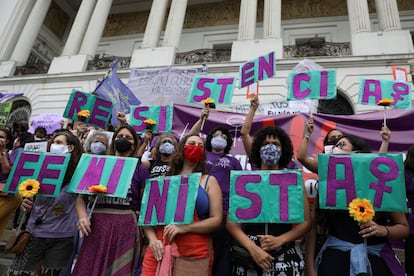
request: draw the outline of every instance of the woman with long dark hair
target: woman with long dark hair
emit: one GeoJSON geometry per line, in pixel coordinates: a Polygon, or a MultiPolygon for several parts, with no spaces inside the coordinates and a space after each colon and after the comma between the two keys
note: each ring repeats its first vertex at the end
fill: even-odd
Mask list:
{"type": "MultiPolygon", "coordinates": [[[[171,225],[152,227],[144,227],[145,233],[149,241],[149,245],[146,250],[144,258],[142,276],[155,275],[158,263],[163,259],[165,244],[174,242],[177,246],[180,256],[193,259],[195,261],[208,258],[207,262],[203,262],[197,267],[194,275],[210,275],[213,258],[213,254],[212,243],[210,234],[220,226],[222,219],[222,201],[220,188],[215,178],[206,174],[205,165],[205,148],[204,141],[197,135],[189,135],[181,140],[176,151],[172,157],[170,170],[168,175],[185,175],[200,172],[202,174],[198,191],[196,205],[194,212],[194,222],[186,225],[171,225]]],[[[174,275],[179,275],[192,272],[178,272],[174,275]]],[[[173,265],[173,270],[179,268],[173,265]]]]}
{"type": "Polygon", "coordinates": [[[40,275],[57,275],[61,269],[68,265],[74,246],[74,234],[76,231],[76,214],[75,210],[76,194],[66,192],[68,185],[78,163],[82,152],[82,147],[78,138],[68,131],[57,131],[51,138],[48,148],[50,152],[63,154],[70,153],[71,157],[63,180],[63,184],[60,192],[57,198],[37,196],[34,198],[24,198],[22,205],[22,211],[27,212],[31,210],[30,218],[27,225],[27,229],[32,232],[32,238],[24,252],[20,255],[16,256],[8,271],[9,275],[30,275],[35,272],[37,266],[41,264],[41,271],[40,275]]]}
{"type": "MultiPolygon", "coordinates": [[[[145,180],[149,177],[147,169],[141,165],[138,165],[134,173],[126,198],[106,197],[102,196],[98,200],[92,215],[91,220],[89,220],[86,208],[86,201],[87,197],[83,195],[79,195],[77,199],[76,208],[79,220],[78,227],[80,233],[80,237],[85,237],[72,275],[132,275],[134,268],[138,266],[133,261],[139,261],[140,253],[135,247],[142,237],[138,231],[136,214],[139,210],[141,197],[141,193],[145,184],[145,180]]],[[[134,129],[128,123],[120,126],[114,134],[110,148],[110,154],[122,157],[135,157],[136,152],[140,145],[140,140],[134,129]]]]}

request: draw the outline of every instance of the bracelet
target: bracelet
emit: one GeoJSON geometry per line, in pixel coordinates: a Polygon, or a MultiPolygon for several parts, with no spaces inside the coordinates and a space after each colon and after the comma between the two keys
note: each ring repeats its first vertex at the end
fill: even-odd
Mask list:
{"type": "Polygon", "coordinates": [[[0,152],[0,155],[3,156],[7,155],[7,151],[3,151],[5,152],[0,152]]]}
{"type": "Polygon", "coordinates": [[[305,134],[304,137],[306,140],[309,140],[310,138],[311,137],[307,134],[305,134]]]}
{"type": "Polygon", "coordinates": [[[386,228],[387,232],[386,239],[389,239],[390,237],[390,232],[388,227],[387,226],[383,226],[386,228]]]}

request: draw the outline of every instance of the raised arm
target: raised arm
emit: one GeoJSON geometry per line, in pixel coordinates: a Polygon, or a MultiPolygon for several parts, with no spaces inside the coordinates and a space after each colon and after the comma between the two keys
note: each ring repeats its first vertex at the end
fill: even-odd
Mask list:
{"type": "Polygon", "coordinates": [[[204,121],[208,119],[209,112],[209,108],[208,107],[204,107],[201,111],[200,117],[190,130],[189,133],[189,135],[197,135],[200,133],[203,122],[204,121]]]}
{"type": "Polygon", "coordinates": [[[300,145],[298,150],[297,151],[297,158],[300,163],[304,166],[311,171],[315,173],[317,173],[318,169],[318,163],[317,159],[314,159],[308,156],[308,144],[314,128],[314,120],[312,116],[307,120],[305,134],[300,145]]]}
{"type": "Polygon", "coordinates": [[[384,153],[388,152],[389,143],[391,138],[391,132],[387,126],[386,125],[382,125],[381,132],[380,131],[382,142],[378,152],[380,153],[384,153]]]}
{"type": "Polygon", "coordinates": [[[148,130],[144,135],[144,139],[142,143],[137,152],[137,156],[138,158],[142,158],[142,156],[147,149],[148,148],[150,147],[153,136],[153,135],[152,131],[148,130]]]}
{"type": "Polygon", "coordinates": [[[253,140],[250,134],[252,124],[255,113],[259,105],[259,101],[257,96],[255,96],[251,98],[250,103],[250,108],[248,113],[246,116],[241,129],[240,133],[245,151],[248,157],[249,156],[251,155],[251,147],[253,140]]]}

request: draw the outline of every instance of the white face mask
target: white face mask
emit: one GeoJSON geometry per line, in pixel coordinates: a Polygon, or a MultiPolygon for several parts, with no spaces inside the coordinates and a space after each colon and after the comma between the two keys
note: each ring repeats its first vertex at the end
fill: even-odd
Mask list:
{"type": "Polygon", "coordinates": [[[50,151],[52,153],[68,153],[69,151],[68,146],[66,145],[55,144],[51,144],[50,151]]]}
{"type": "Polygon", "coordinates": [[[226,148],[227,144],[227,141],[223,136],[219,135],[214,137],[213,137],[211,141],[211,145],[213,149],[221,150],[226,148]]]}

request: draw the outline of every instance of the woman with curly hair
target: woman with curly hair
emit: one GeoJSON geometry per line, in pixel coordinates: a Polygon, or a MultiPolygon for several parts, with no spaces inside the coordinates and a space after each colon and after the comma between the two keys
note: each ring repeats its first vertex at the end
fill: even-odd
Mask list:
{"type": "MultiPolygon", "coordinates": [[[[291,275],[299,275],[303,273],[305,265],[302,253],[299,247],[295,245],[295,240],[304,235],[310,227],[310,212],[308,202],[304,194],[303,200],[304,208],[304,222],[294,225],[283,223],[249,223],[241,224],[234,222],[227,222],[227,228],[234,240],[247,250],[254,263],[246,264],[233,264],[232,275],[238,275],[242,276],[253,275],[291,275]]],[[[261,129],[256,133],[252,142],[248,134],[251,128],[253,117],[258,105],[258,99],[256,97],[252,99],[250,110],[242,127],[243,131],[242,139],[252,163],[261,170],[281,170],[286,169],[292,158],[293,154],[293,147],[290,139],[284,130],[278,127],[269,127],[261,129]]]]}

